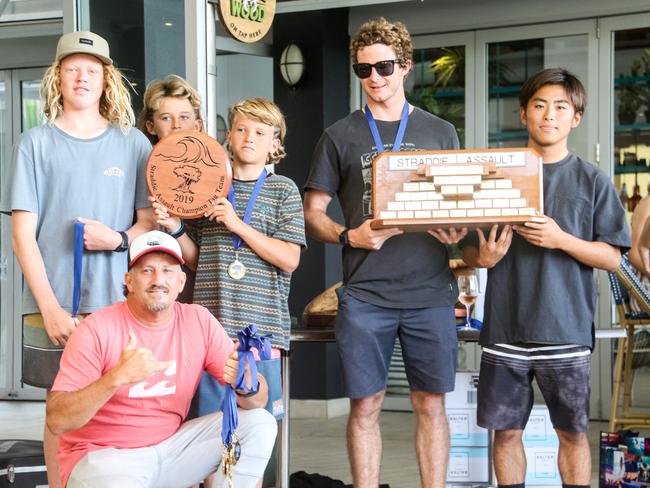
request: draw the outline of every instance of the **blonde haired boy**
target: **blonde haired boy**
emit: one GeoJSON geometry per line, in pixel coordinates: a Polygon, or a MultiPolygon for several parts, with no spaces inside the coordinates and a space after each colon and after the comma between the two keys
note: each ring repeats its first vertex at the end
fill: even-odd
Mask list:
{"type": "MultiPolygon", "coordinates": [[[[13,247],[27,284],[23,292],[23,359],[22,380],[28,385],[50,389],[57,372],[63,347],[78,324],[78,318],[72,316],[73,290],[73,227],[76,220],[84,224],[84,261],[79,309],[81,317],[122,299],[122,278],[127,265],[125,252],[131,239],[153,227],[144,178],[144,167],[151,145],[140,132],[129,130],[134,121],[129,95],[121,74],[113,65],[107,41],[92,32],[74,32],[62,36],[58,42],[56,58],[44,76],[41,91],[47,123],[23,133],[14,150],[12,183],[2,210],[12,213],[13,247]]],[[[60,487],[55,455],[59,440],[45,428],[45,452],[50,487],[60,487]]]]}
{"type": "Polygon", "coordinates": [[[175,130],[205,130],[201,113],[201,99],[197,91],[184,79],[178,75],[170,74],[163,79],[155,80],[148,85],[144,95],[144,105],[138,117],[137,126],[149,139],[153,145],[175,130]]]}
{"type": "MultiPolygon", "coordinates": [[[[305,244],[303,214],[300,194],[294,182],[283,176],[267,172],[265,164],[278,163],[285,155],[283,144],[286,133],[286,125],[282,113],[274,103],[261,97],[238,101],[230,108],[227,141],[232,158],[233,174],[232,194],[228,198],[222,197],[201,219],[182,222],[169,216],[167,210],[158,203],[153,204],[158,224],[178,239],[188,268],[197,269],[193,302],[207,307],[218,319],[230,337],[236,337],[237,332],[250,323],[255,324],[262,334],[273,333],[274,359],[260,363],[259,367],[269,383],[269,402],[266,408],[278,418],[284,413],[281,397],[279,349],[288,349],[290,332],[288,301],[291,274],[298,266],[301,249],[305,244]],[[248,207],[251,214],[250,221],[245,218],[248,207]]],[[[199,389],[198,415],[220,410],[222,386],[205,374],[199,389]]]]}

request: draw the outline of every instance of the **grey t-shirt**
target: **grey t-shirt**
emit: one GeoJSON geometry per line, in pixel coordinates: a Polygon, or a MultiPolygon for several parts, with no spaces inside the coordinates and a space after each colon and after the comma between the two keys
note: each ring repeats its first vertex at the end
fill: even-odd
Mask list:
{"type": "MultiPolygon", "coordinates": [[[[45,264],[48,279],[60,305],[69,312],[72,307],[73,277],[73,227],[76,217],[84,217],[100,221],[112,229],[120,231],[130,228],[133,223],[135,209],[148,207],[146,183],[144,177],[144,169],[151,147],[150,143],[140,131],[131,129],[126,136],[118,128],[110,127],[102,134],[92,139],[76,139],[49,123],[25,132],[14,149],[13,164],[10,188],[3,193],[2,211],[23,210],[37,214],[36,239],[45,264]]],[[[84,251],[80,313],[89,313],[123,299],[122,288],[124,273],[127,268],[127,253],[84,251]]],[[[23,294],[23,314],[39,312],[31,291],[26,285],[23,294]]]]}
{"type": "MultiPolygon", "coordinates": [[[[592,268],[579,262],[563,251],[537,247],[515,234],[509,251],[495,267],[489,270],[484,313],[484,324],[480,337],[480,344],[515,343],[577,344],[593,347],[593,324],[596,301],[596,291],[592,268]]],[[[562,230],[583,240],[604,242],[622,248],[627,248],[632,244],[624,212],[614,187],[607,175],[595,166],[573,155],[553,164],[543,164],[544,213],[555,220],[562,230]]],[[[472,232],[461,244],[477,246],[476,232],[472,232]]]]}
{"type": "MultiPolygon", "coordinates": [[[[417,308],[452,305],[457,300],[457,286],[449,268],[446,247],[427,233],[406,233],[387,240],[379,251],[370,251],[346,246],[343,252],[343,278],[347,291],[358,299],[380,306],[395,308],[417,308]]],[[[363,111],[356,111],[326,129],[315,148],[310,173],[304,188],[323,191],[332,196],[337,194],[343,210],[346,227],[357,228],[363,221],[372,217],[372,160],[378,154],[363,111]]],[[[409,116],[401,150],[405,151],[458,149],[459,145],[455,129],[451,124],[416,107],[409,116]]],[[[376,121],[386,151],[390,151],[400,122],[376,121]]]]}

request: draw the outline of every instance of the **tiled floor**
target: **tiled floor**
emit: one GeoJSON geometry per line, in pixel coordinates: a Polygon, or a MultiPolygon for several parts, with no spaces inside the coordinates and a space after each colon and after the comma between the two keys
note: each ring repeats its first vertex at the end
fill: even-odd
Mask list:
{"type": "MultiPolygon", "coordinates": [[[[329,420],[295,419],[291,421],[290,472],[302,470],[324,474],[351,483],[347,454],[345,448],[345,429],[346,417],[338,417],[329,420]]],[[[382,412],[381,423],[383,442],[383,452],[381,482],[389,484],[391,488],[419,488],[419,480],[413,442],[414,434],[414,418],[411,413],[399,412],[382,412]]],[[[599,431],[607,429],[607,422],[591,422],[589,436],[593,462],[592,487],[597,487],[598,463],[598,445],[599,431]]]]}
{"type": "MultiPolygon", "coordinates": [[[[345,430],[346,416],[329,419],[292,419],[291,426],[290,473],[301,470],[323,474],[350,484],[351,480],[345,445],[345,430]]],[[[381,482],[390,484],[391,488],[417,488],[419,484],[413,444],[414,421],[412,413],[398,412],[382,412],[381,422],[384,445],[381,482]]],[[[44,416],[44,402],[22,402],[0,401],[0,439],[15,438],[40,439],[44,416]]],[[[592,486],[597,486],[597,447],[599,431],[608,428],[605,422],[591,422],[589,434],[594,464],[592,486]]]]}

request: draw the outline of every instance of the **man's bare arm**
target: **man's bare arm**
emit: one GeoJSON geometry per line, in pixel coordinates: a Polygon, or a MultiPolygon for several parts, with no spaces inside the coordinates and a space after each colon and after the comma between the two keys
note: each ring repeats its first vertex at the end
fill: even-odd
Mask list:
{"type": "MultiPolygon", "coordinates": [[[[346,228],[331,219],[326,212],[332,197],[324,191],[310,189],[306,191],[304,206],[306,231],[309,236],[321,241],[331,243],[338,243],[340,234],[346,228]]],[[[359,227],[348,229],[348,242],[351,247],[373,250],[380,250],[385,241],[404,232],[396,228],[373,230],[370,225],[372,220],[365,220],[359,227]]]]}

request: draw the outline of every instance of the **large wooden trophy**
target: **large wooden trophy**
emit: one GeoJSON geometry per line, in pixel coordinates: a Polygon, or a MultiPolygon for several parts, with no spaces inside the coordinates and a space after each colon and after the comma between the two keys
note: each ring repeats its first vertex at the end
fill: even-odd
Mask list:
{"type": "Polygon", "coordinates": [[[169,213],[182,218],[195,218],[202,217],[218,198],[228,194],[232,177],[232,169],[226,152],[216,140],[204,133],[197,131],[179,131],[173,133],[154,146],[147,161],[146,180],[150,194],[168,209],[169,213]]]}
{"type": "Polygon", "coordinates": [[[443,227],[481,227],[493,224],[514,224],[541,219],[535,215],[543,212],[542,159],[537,152],[529,148],[412,152],[383,152],[373,160],[373,204],[374,220],[370,226],[375,229],[397,227],[407,231],[420,231],[443,227]]]}

